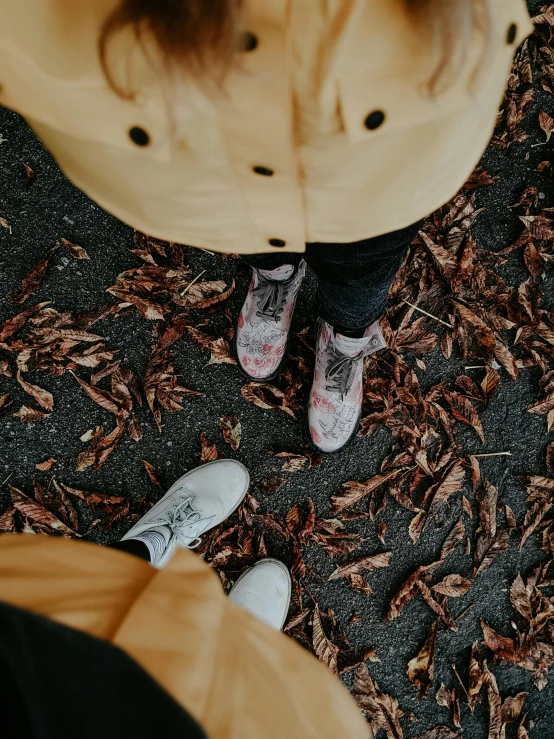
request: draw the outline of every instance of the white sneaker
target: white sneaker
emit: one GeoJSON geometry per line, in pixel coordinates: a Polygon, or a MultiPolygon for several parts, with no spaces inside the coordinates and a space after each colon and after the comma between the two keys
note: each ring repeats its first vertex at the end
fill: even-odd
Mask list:
{"type": "Polygon", "coordinates": [[[272,271],[253,269],[253,275],[249,290],[239,316],[235,340],[235,348],[239,366],[251,378],[262,381],[271,380],[278,374],[285,358],[288,336],[298,294],[305,274],[306,265],[303,258],[298,266],[284,265],[272,271]]]}
{"type": "Polygon", "coordinates": [[[229,599],[234,603],[249,612],[257,618],[276,630],[281,630],[286,620],[290,604],[292,587],[290,573],[283,563],[275,559],[267,558],[259,561],[251,568],[245,571],[234,584],[229,593],[229,599]]]}
{"type": "Polygon", "coordinates": [[[308,404],[307,420],[311,441],[317,450],[324,453],[333,453],[343,448],[357,433],[362,408],[363,394],[363,373],[364,357],[387,346],[376,321],[365,332],[363,338],[350,338],[334,332],[333,327],[319,318],[317,335],[314,377],[308,404]]]}
{"type": "Polygon", "coordinates": [[[241,503],[247,493],[250,479],[248,471],[242,464],[234,460],[222,459],[205,464],[190,471],[177,480],[159,502],[152,507],[125,535],[122,540],[134,539],[142,541],[150,551],[151,564],[159,568],[163,567],[171,557],[176,547],[180,546],[189,549],[197,547],[201,543],[200,535],[218,525],[231,515],[241,503]]]}

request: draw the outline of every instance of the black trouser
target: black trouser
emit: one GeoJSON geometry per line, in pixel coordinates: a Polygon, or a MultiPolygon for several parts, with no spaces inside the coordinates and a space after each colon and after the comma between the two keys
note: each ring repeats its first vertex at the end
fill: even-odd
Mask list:
{"type": "MultiPolygon", "coordinates": [[[[352,333],[362,331],[374,322],[384,310],[387,294],[407,250],[421,226],[422,220],[403,229],[379,236],[352,243],[310,243],[306,245],[305,260],[318,279],[318,308],[320,316],[340,332],[352,333]]],[[[243,260],[253,268],[272,270],[284,264],[297,264],[302,255],[273,252],[269,254],[243,255],[243,260]]]]}
{"type": "Polygon", "coordinates": [[[143,668],[120,649],[109,643],[27,611],[0,602],[0,736],[4,739],[182,739],[206,739],[205,733],[187,713],[143,668]]]}

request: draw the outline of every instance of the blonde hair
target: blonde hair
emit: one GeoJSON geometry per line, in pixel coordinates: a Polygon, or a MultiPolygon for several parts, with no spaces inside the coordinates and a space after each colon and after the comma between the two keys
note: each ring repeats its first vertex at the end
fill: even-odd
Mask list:
{"type": "MultiPolygon", "coordinates": [[[[122,0],[120,4],[108,17],[102,27],[99,42],[99,55],[105,75],[113,89],[123,97],[133,97],[133,93],[121,86],[114,78],[108,56],[109,43],[117,33],[127,27],[131,28],[140,43],[148,36],[153,40],[160,51],[166,69],[183,68],[194,77],[207,77],[221,87],[241,45],[241,15],[243,0],[122,0]]],[[[408,14],[418,27],[418,31],[437,58],[434,70],[428,81],[428,88],[432,95],[441,91],[463,66],[475,34],[482,36],[484,53],[490,46],[488,40],[491,24],[491,0],[403,0],[408,14]]],[[[481,66],[484,55],[477,66],[481,66]]]]}

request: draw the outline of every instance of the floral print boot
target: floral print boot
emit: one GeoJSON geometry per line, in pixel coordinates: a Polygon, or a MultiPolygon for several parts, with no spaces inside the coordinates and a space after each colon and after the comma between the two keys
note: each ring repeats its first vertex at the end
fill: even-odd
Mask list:
{"type": "Polygon", "coordinates": [[[288,264],[271,271],[265,270],[253,269],[252,281],[244,304],[239,315],[235,340],[235,347],[238,364],[248,377],[263,382],[273,379],[279,372],[285,358],[289,331],[298,295],[305,273],[306,265],[303,259],[297,267],[288,264]]]}
{"type": "Polygon", "coordinates": [[[357,433],[362,409],[363,393],[363,369],[364,357],[387,346],[376,321],[365,332],[363,338],[350,338],[335,332],[331,325],[319,318],[316,346],[316,361],[313,383],[308,403],[307,420],[311,442],[316,449],[324,453],[332,453],[341,450],[357,433]]]}

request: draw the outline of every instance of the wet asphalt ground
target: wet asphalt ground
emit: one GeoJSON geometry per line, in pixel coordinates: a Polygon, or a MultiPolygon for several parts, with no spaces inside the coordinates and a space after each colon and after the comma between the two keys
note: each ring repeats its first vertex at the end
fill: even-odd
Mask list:
{"type": "MultiPolygon", "coordinates": [[[[161,435],[145,407],[138,414],[146,434],[138,444],[126,437],[101,471],[75,472],[75,459],[84,446],[79,437],[99,424],[112,429],[112,417],[83,394],[72,376],[30,378],[54,394],[55,410],[47,420],[28,425],[8,414],[0,418],[0,482],[12,472],[11,483],[30,494],[36,463],[53,456],[57,460],[52,472],[69,486],[155,501],[160,493],[147,479],[140,460],[146,459],[161,469],[167,486],[200,460],[200,431],[217,444],[221,455],[238,458],[251,470],[254,494],[264,511],[286,514],[292,505],[311,496],[319,516],[328,516],[331,497],[345,480],[364,480],[376,473],[392,445],[390,433],[382,428],[370,438],[357,438],[345,452],[325,458],[321,466],[285,476],[288,480],[273,497],[256,490],[256,483],[280,471],[281,464],[265,451],[301,451],[305,445],[301,423],[278,411],[264,411],[245,401],[239,391],[245,381],[235,366],[207,364],[208,356],[186,336],[176,344],[177,371],[183,384],[205,395],[184,400],[185,411],[166,415],[161,435]],[[218,425],[221,415],[238,415],[243,427],[242,445],[236,454],[224,443],[218,425]]],[[[105,293],[120,272],[140,264],[131,252],[132,230],[106,213],[70,184],[19,115],[0,110],[0,215],[9,221],[11,231],[0,227],[0,323],[21,309],[1,299],[60,236],[86,247],[91,261],[69,260],[59,249],[37,294],[31,297],[24,307],[49,299],[57,310],[83,311],[115,300],[105,293]],[[37,175],[31,187],[25,184],[21,162],[29,164],[37,175]]],[[[393,623],[383,621],[392,594],[417,565],[432,561],[449,528],[426,530],[419,543],[413,546],[406,531],[412,515],[391,502],[382,516],[388,527],[384,547],[377,538],[376,524],[365,520],[348,522],[348,529],[360,532],[366,540],[355,556],[392,550],[392,565],[369,576],[374,595],[368,598],[350,589],[344,581],[326,582],[334,567],[324,550],[307,546],[304,557],[324,579],[310,589],[321,607],[334,609],[352,644],[376,646],[381,663],[370,663],[370,673],[382,689],[397,698],[405,713],[414,712],[417,721],[404,720],[405,736],[414,736],[439,723],[451,725],[448,710],[437,705],[433,697],[421,702],[406,675],[407,664],[421,645],[435,617],[419,597],[393,623]],[[362,612],[361,622],[347,625],[353,610],[362,612]]],[[[464,452],[510,451],[512,456],[482,459],[481,472],[499,488],[499,503],[510,505],[520,523],[525,511],[525,493],[517,475],[546,474],[545,448],[549,440],[544,417],[526,413],[526,407],[537,397],[539,371],[522,370],[516,383],[501,369],[501,384],[489,407],[481,413],[486,440],[483,448],[471,428],[458,429],[464,452]]],[[[505,635],[515,614],[509,603],[509,588],[518,571],[526,574],[545,558],[533,536],[520,553],[514,537],[507,552],[487,568],[467,594],[452,605],[454,617],[472,602],[474,607],[460,620],[458,632],[442,630],[438,636],[433,694],[442,681],[449,687],[456,685],[449,663],[455,662],[463,672],[472,642],[481,639],[480,618],[505,635]]],[[[554,206],[551,170],[537,174],[533,168],[552,153],[531,145],[543,140],[535,120],[541,107],[552,114],[552,98],[538,89],[535,104],[524,127],[532,135],[528,141],[503,152],[488,149],[482,163],[489,174],[499,175],[499,182],[478,192],[477,205],[486,209],[472,230],[479,244],[495,251],[507,246],[518,231],[517,217],[506,207],[517,200],[525,185],[535,184],[544,195],[543,205],[554,206]]],[[[554,737],[551,714],[554,697],[554,676],[540,694],[532,684],[529,673],[515,667],[494,666],[502,697],[528,690],[527,709],[533,739],[554,737]]],[[[151,332],[148,322],[134,313],[98,323],[93,330],[105,337],[108,346],[119,349],[118,356],[142,378],[150,350],[151,332]]],[[[236,316],[247,288],[249,272],[240,262],[187,248],[186,260],[195,275],[206,269],[205,279],[237,280],[237,288],[228,305],[236,316]]],[[[415,356],[405,355],[426,389],[443,377],[450,381],[463,372],[464,361],[455,353],[448,362],[437,349],[425,357],[426,373],[415,366],[415,356]]],[[[479,739],[487,736],[487,701],[472,714],[462,707],[463,736],[479,739]]],[[[314,323],[313,301],[314,281],[310,276],[303,289],[292,328],[297,331],[314,323]]],[[[513,286],[528,278],[520,250],[501,269],[502,277],[513,286]]],[[[471,561],[460,549],[449,559],[447,571],[471,576],[471,561]]],[[[11,392],[15,409],[29,400],[15,380],[7,378],[0,384],[0,394],[11,392]]],[[[554,281],[551,268],[542,284],[546,308],[554,310],[554,281]]],[[[125,528],[106,532],[95,531],[92,538],[102,545],[120,538],[125,528]]],[[[209,332],[229,326],[222,315],[215,316],[209,332]]],[[[0,513],[7,507],[9,496],[6,485],[0,488],[0,513]]],[[[461,512],[459,495],[451,513],[454,521],[461,512]]],[[[82,511],[85,529],[90,512],[82,511]]]]}

